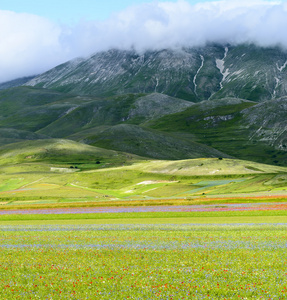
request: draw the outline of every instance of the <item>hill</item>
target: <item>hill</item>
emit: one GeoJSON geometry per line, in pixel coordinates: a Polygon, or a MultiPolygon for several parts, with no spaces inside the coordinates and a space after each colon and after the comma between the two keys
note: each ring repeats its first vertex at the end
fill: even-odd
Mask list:
{"type": "Polygon", "coordinates": [[[47,139],[45,140],[39,140],[20,142],[6,145],[0,147],[0,166],[11,165],[20,165],[24,163],[42,163],[59,166],[77,168],[100,168],[121,165],[124,163],[128,163],[135,160],[140,160],[141,158],[133,155],[99,148],[69,140],[61,139],[47,139]]]}
{"type": "MultiPolygon", "coordinates": [[[[223,159],[208,158],[204,159],[198,159],[175,161],[156,161],[148,163],[142,164],[137,164],[136,168],[147,172],[156,173],[175,175],[192,176],[200,176],[223,175],[231,175],[248,174],[281,173],[286,173],[287,169],[286,167],[281,167],[239,160],[229,159],[223,159]]],[[[130,167],[134,169],[134,166],[130,167]]]]}
{"type": "Polygon", "coordinates": [[[287,128],[286,111],[286,98],[269,101],[257,104],[254,102],[237,99],[227,98],[208,101],[204,101],[193,106],[180,113],[172,114],[161,118],[147,124],[150,128],[171,133],[182,132],[191,133],[194,137],[194,141],[205,144],[232,156],[243,159],[272,164],[287,165],[286,144],[286,132],[287,128]]]}
{"type": "Polygon", "coordinates": [[[213,99],[194,103],[162,94],[155,93],[149,94],[131,94],[102,98],[90,96],[79,96],[56,91],[29,87],[18,87],[0,91],[0,145],[26,140],[60,138],[70,139],[80,142],[108,149],[127,152],[146,157],[161,159],[181,159],[207,157],[233,157],[267,163],[282,165],[287,165],[286,150],[286,97],[258,103],[242,99],[234,98],[213,99]]]}
{"type": "Polygon", "coordinates": [[[121,124],[110,127],[93,128],[89,130],[81,132],[75,135],[70,136],[69,138],[81,141],[96,146],[135,154],[146,157],[160,159],[178,159],[189,158],[212,157],[229,157],[228,155],[215,149],[193,141],[192,135],[175,135],[135,125],[127,124],[121,124]]]}

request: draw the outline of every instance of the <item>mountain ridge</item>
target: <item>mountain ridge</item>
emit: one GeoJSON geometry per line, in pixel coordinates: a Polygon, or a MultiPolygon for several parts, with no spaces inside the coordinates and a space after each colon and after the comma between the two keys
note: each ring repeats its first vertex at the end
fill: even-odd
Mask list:
{"type": "Polygon", "coordinates": [[[168,49],[138,53],[133,50],[111,50],[97,53],[88,58],[79,58],[68,62],[46,72],[28,82],[27,85],[44,88],[55,89],[59,91],[84,95],[95,95],[104,97],[130,93],[151,93],[156,92],[190,101],[197,102],[211,98],[215,99],[228,97],[241,98],[258,102],[278,98],[287,94],[287,52],[278,47],[266,48],[244,44],[235,46],[229,45],[220,45],[216,44],[202,47],[184,48],[174,50],[168,49]]]}

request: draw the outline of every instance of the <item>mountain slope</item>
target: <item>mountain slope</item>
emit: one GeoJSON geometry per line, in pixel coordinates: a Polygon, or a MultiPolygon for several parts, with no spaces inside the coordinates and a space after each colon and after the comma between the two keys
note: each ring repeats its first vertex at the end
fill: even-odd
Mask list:
{"type": "Polygon", "coordinates": [[[195,104],[191,102],[157,93],[147,94],[132,94],[115,96],[107,98],[98,98],[90,96],[77,96],[56,91],[29,87],[19,87],[11,89],[0,91],[0,144],[14,143],[22,140],[56,138],[66,138],[109,149],[133,153],[142,156],[160,159],[180,159],[204,157],[235,157],[243,159],[281,165],[287,165],[286,151],[286,105],[287,101],[286,97],[258,103],[241,99],[229,98],[208,100],[195,104]]]}
{"type": "Polygon", "coordinates": [[[286,98],[257,104],[254,102],[243,100],[226,98],[206,101],[196,104],[181,113],[166,116],[145,125],[157,130],[171,132],[187,132],[194,135],[194,140],[200,143],[203,143],[232,156],[243,159],[273,164],[287,165],[286,144],[286,98]]]}
{"type": "Polygon", "coordinates": [[[205,98],[211,95],[213,91],[218,89],[221,75],[219,70],[216,66],[214,57],[219,58],[223,55],[224,51],[223,47],[212,46],[200,49],[165,50],[153,52],[148,51],[143,54],[139,54],[133,51],[128,51],[112,50],[105,52],[98,53],[88,59],[79,59],[66,63],[39,76],[29,82],[28,85],[40,87],[56,89],[62,91],[83,94],[90,94],[106,96],[118,94],[135,93],[148,93],[157,92],[184,99],[197,101],[200,88],[196,90],[195,85],[205,85],[203,93],[203,97],[205,98]],[[210,80],[199,80],[198,84],[194,82],[198,76],[198,71],[200,67],[202,74],[208,74],[210,80]],[[204,54],[206,63],[202,69],[201,53],[204,54]]]}
{"type": "Polygon", "coordinates": [[[196,102],[212,98],[236,97],[256,101],[262,101],[280,97],[285,95],[287,90],[287,52],[277,47],[271,48],[265,48],[245,44],[236,46],[224,45],[211,45],[194,48],[186,48],[174,50],[169,49],[158,51],[147,51],[139,54],[134,51],[112,50],[98,53],[86,59],[77,59],[61,65],[29,81],[27,85],[45,88],[55,89],[59,91],[80,94],[104,96],[132,93],[151,93],[156,92],[196,102]]]}
{"type": "Polygon", "coordinates": [[[0,127],[17,129],[22,130],[26,130],[34,132],[46,126],[64,115],[69,113],[78,107],[92,101],[95,101],[96,97],[80,97],[72,95],[69,95],[51,90],[43,89],[37,89],[29,87],[18,87],[0,91],[0,127]]]}
{"type": "Polygon", "coordinates": [[[268,145],[280,150],[287,150],[287,97],[282,97],[282,98],[271,101],[261,103],[242,111],[243,114],[242,119],[243,117],[242,123],[248,127],[250,131],[249,140],[262,142],[268,144],[268,145]]]}
{"type": "Polygon", "coordinates": [[[263,48],[252,45],[247,46],[243,45],[235,47],[225,48],[226,50],[224,58],[222,61],[218,61],[219,66],[221,65],[224,76],[224,80],[222,82],[222,88],[213,96],[214,98],[235,97],[258,101],[273,99],[286,95],[287,91],[287,51],[276,47],[272,48],[263,48]]]}
{"type": "Polygon", "coordinates": [[[193,141],[192,135],[174,135],[146,128],[143,128],[137,125],[125,124],[121,124],[110,127],[98,127],[83,131],[68,138],[73,139],[103,148],[116,150],[131,153],[142,156],[158,159],[175,159],[209,157],[229,157],[229,156],[215,149],[193,141]]]}
{"type": "Polygon", "coordinates": [[[31,140],[44,139],[48,139],[49,137],[47,136],[28,131],[23,130],[19,130],[11,128],[0,128],[0,145],[2,145],[14,143],[22,141],[31,140]]]}
{"type": "Polygon", "coordinates": [[[0,90],[6,89],[14,87],[19,87],[17,86],[25,85],[28,81],[32,80],[35,76],[28,76],[30,77],[26,77],[20,78],[6,82],[4,82],[0,83],[0,90]]]}
{"type": "Polygon", "coordinates": [[[53,137],[66,137],[77,132],[98,126],[107,125],[115,125],[127,122],[127,123],[138,124],[150,120],[159,118],[162,116],[182,111],[191,106],[190,102],[160,94],[153,93],[149,95],[135,94],[130,94],[121,96],[113,97],[106,99],[92,101],[83,103],[76,108],[63,115],[56,120],[52,122],[47,126],[38,131],[39,133],[49,135],[53,137]]]}

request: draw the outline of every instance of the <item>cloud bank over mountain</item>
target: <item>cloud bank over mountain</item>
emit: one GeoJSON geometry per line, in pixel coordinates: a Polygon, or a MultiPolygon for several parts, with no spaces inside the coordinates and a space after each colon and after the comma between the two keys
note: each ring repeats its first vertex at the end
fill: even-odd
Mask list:
{"type": "Polygon", "coordinates": [[[47,19],[33,15],[16,13],[8,11],[0,11],[0,38],[1,42],[0,55],[0,82],[43,72],[63,62],[79,56],[87,56],[93,53],[111,48],[128,49],[133,48],[138,51],[153,50],[186,46],[202,46],[210,42],[238,44],[243,43],[255,43],[261,46],[271,46],[278,45],[287,49],[287,36],[285,30],[287,26],[287,3],[283,2],[257,1],[223,1],[199,3],[191,6],[187,1],[180,0],[176,2],[158,2],[132,6],[104,21],[83,21],[73,26],[66,26],[62,24],[57,24],[47,19]]]}

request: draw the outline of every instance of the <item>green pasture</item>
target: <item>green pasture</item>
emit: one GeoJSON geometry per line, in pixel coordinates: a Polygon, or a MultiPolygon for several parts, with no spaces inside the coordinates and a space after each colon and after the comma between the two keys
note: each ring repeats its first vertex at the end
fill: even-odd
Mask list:
{"type": "Polygon", "coordinates": [[[0,221],[0,226],[8,226],[12,225],[17,226],[29,226],[34,225],[38,226],[61,225],[89,225],[122,224],[151,224],[149,225],[156,224],[214,224],[218,225],[225,224],[260,224],[287,223],[287,216],[244,216],[224,217],[217,217],[192,217],[170,218],[166,217],[158,218],[128,218],[130,219],[122,218],[100,219],[96,218],[92,219],[55,219],[51,220],[47,219],[27,220],[23,219],[19,220],[12,220],[0,221]]]}
{"type": "Polygon", "coordinates": [[[287,194],[287,168],[241,160],[222,157],[181,160],[150,160],[130,154],[98,148],[68,140],[60,139],[50,139],[21,142],[16,144],[3,146],[0,149],[0,210],[11,207],[44,205],[57,206],[72,206],[78,203],[84,205],[100,205],[107,202],[119,205],[121,201],[129,201],[135,205],[169,204],[173,201],[178,204],[198,204],[205,201],[224,201],[215,198],[225,199],[229,201],[257,201],[255,197],[260,197],[269,201],[285,201],[287,194]]]}
{"type": "MultiPolygon", "coordinates": [[[[147,201],[161,199],[203,200],[215,197],[237,198],[248,199],[248,197],[283,198],[287,196],[287,168],[230,159],[221,159],[215,158],[178,161],[160,161],[134,160],[130,158],[128,162],[120,166],[115,166],[121,158],[113,152],[110,157],[112,165],[103,165],[99,164],[94,169],[94,162],[82,161],[83,169],[80,164],[65,163],[55,159],[53,164],[49,162],[25,161],[0,164],[0,208],[13,205],[55,203],[94,202],[127,200],[131,201],[138,200],[147,201]]],[[[60,148],[68,145],[59,141],[55,144],[60,148]]],[[[85,151],[90,151],[94,156],[94,150],[84,147],[85,151]]],[[[110,158],[106,158],[108,164],[110,158]]]]}
{"type": "Polygon", "coordinates": [[[0,230],[0,299],[162,299],[286,299],[287,286],[286,269],[287,260],[286,243],[286,224],[260,224],[240,225],[236,224],[208,225],[198,225],[170,223],[166,224],[127,224],[85,225],[81,224],[65,225],[35,225],[25,226],[1,225],[0,230]]]}
{"type": "Polygon", "coordinates": [[[251,223],[255,222],[258,223],[262,222],[275,223],[287,222],[287,210],[267,211],[269,210],[258,211],[254,210],[250,211],[225,211],[191,212],[165,212],[158,210],[160,211],[152,212],[146,212],[98,213],[70,213],[34,214],[13,214],[1,215],[0,222],[1,225],[10,224],[23,224],[40,224],[43,222],[48,224],[67,223],[81,224],[86,222],[90,224],[107,223],[122,223],[126,224],[133,223],[146,223],[150,224],[157,223],[206,223],[251,223]]]}

